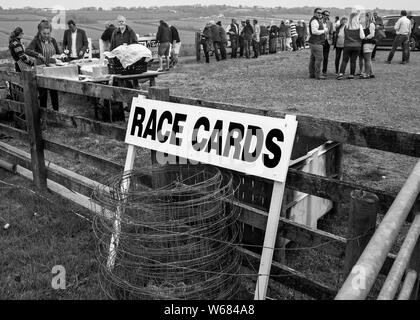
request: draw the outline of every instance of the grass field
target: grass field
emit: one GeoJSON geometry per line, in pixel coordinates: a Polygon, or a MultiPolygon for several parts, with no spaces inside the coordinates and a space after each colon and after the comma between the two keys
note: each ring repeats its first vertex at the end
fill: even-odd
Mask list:
{"type": "MultiPolygon", "coordinates": [[[[213,57],[210,64],[196,63],[189,59],[179,64],[178,68],[158,78],[157,85],[170,88],[171,94],[287,112],[388,127],[400,130],[418,132],[420,127],[420,111],[418,90],[420,71],[420,53],[412,52],[410,65],[398,65],[401,52],[397,52],[392,65],[383,64],[388,51],[378,51],[377,60],[374,64],[376,79],[336,81],[332,71],[325,82],[308,79],[307,65],[309,56],[308,50],[294,53],[285,52],[249,60],[241,59],[216,62],[213,57]]],[[[0,230],[0,288],[0,298],[26,298],[80,299],[101,297],[96,280],[97,273],[96,264],[90,260],[94,257],[91,229],[89,223],[73,215],[71,210],[79,210],[66,205],[54,205],[47,201],[42,202],[33,195],[18,188],[0,184],[0,216],[11,222],[12,226],[7,232],[0,230]],[[69,276],[74,285],[72,290],[59,293],[50,289],[51,269],[54,264],[68,264],[70,269],[69,276]],[[31,235],[32,230],[45,230],[45,236],[31,235]],[[39,220],[33,218],[33,211],[42,212],[39,220]],[[18,240],[30,234],[31,241],[18,240]]],[[[355,182],[393,192],[398,192],[417,159],[358,147],[345,146],[343,164],[344,180],[355,182]]],[[[123,143],[95,135],[89,135],[70,129],[51,125],[42,133],[50,138],[123,164],[127,147],[123,143]]],[[[287,264],[314,279],[326,283],[338,289],[343,281],[341,273],[342,263],[337,259],[326,256],[315,250],[298,250],[287,253],[287,264]]],[[[48,160],[98,181],[108,178],[110,174],[76,161],[46,152],[48,160]]],[[[93,118],[93,107],[85,98],[71,95],[60,95],[60,108],[62,112],[93,118]]],[[[342,236],[346,236],[347,210],[334,215],[329,215],[320,221],[319,228],[342,236]]],[[[295,299],[308,298],[289,289],[277,285],[269,295],[279,299],[295,299]]],[[[139,150],[136,167],[141,167],[149,162],[149,151],[139,150]]],[[[0,170],[0,179],[9,183],[22,184],[20,180],[0,170]]],[[[9,138],[6,142],[28,151],[28,144],[9,138]]],[[[52,202],[61,203],[53,198],[52,202]]]]}

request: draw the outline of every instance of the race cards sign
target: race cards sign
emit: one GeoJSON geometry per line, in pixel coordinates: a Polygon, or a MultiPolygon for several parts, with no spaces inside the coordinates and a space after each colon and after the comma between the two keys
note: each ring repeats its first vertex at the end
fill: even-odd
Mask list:
{"type": "Polygon", "coordinates": [[[280,182],[285,182],[297,126],[296,116],[287,116],[283,119],[223,110],[138,98],[133,98],[127,129],[125,143],[162,152],[200,162],[213,165],[280,182]]]}

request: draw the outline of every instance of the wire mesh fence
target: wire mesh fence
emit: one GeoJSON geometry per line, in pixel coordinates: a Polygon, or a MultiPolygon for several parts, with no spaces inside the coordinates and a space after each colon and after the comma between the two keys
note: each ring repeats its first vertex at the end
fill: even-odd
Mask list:
{"type": "Polygon", "coordinates": [[[95,190],[93,197],[99,204],[114,213],[112,219],[107,219],[101,214],[97,214],[94,223],[94,229],[98,242],[97,250],[100,267],[100,280],[102,288],[110,299],[234,299],[239,292],[241,283],[239,275],[242,257],[236,248],[242,237],[242,229],[238,221],[239,209],[231,204],[238,189],[239,180],[234,177],[231,172],[208,166],[172,165],[161,167],[150,167],[141,171],[134,171],[108,179],[103,187],[95,190]],[[111,238],[117,239],[115,249],[111,246],[111,238]],[[112,254],[113,262],[109,263],[112,254]]]}

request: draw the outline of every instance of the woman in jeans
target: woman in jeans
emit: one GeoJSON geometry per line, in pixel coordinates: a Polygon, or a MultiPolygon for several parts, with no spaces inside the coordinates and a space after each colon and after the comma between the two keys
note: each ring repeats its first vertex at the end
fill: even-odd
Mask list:
{"type": "Polygon", "coordinates": [[[346,17],[342,17],[341,19],[334,35],[334,48],[336,53],[335,58],[335,67],[336,75],[340,74],[339,73],[340,62],[342,54],[344,47],[344,37],[345,39],[344,33],[344,29],[346,26],[348,20],[346,17]]]}
{"type": "Polygon", "coordinates": [[[341,64],[339,73],[336,79],[340,80],[344,78],[344,73],[346,69],[348,61],[350,60],[350,75],[346,78],[350,79],[354,79],[356,68],[356,62],[361,50],[362,41],[365,37],[362,25],[360,24],[359,17],[360,13],[354,12],[350,14],[349,24],[344,29],[344,39],[343,60],[341,64]]]}
{"type": "Polygon", "coordinates": [[[365,37],[362,42],[363,59],[365,68],[365,72],[360,75],[360,78],[367,79],[374,78],[372,67],[372,62],[371,58],[375,45],[374,37],[375,33],[375,25],[374,20],[372,15],[369,11],[366,15],[366,21],[364,31],[365,37]]]}

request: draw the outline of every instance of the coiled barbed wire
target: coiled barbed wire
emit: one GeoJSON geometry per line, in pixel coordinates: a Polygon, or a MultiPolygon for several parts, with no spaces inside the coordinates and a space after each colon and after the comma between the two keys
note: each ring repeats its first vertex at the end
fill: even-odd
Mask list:
{"type": "Polygon", "coordinates": [[[100,268],[100,281],[102,288],[108,297],[114,299],[231,299],[237,296],[241,284],[239,274],[242,258],[236,247],[241,240],[242,232],[238,219],[240,213],[238,207],[231,205],[239,184],[230,171],[222,171],[215,167],[199,165],[170,165],[162,167],[151,167],[110,178],[102,188],[97,188],[93,195],[93,199],[111,212],[116,213],[118,208],[122,213],[120,218],[114,214],[113,219],[107,219],[101,214],[97,214],[94,220],[93,228],[97,239],[97,251],[100,268]],[[110,238],[115,231],[113,222],[117,218],[120,222],[120,231],[118,237],[118,246],[115,253],[115,263],[111,269],[107,263],[110,252],[110,238]],[[123,193],[123,187],[129,185],[128,191],[123,193]]]}

